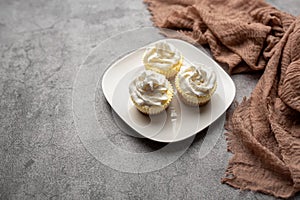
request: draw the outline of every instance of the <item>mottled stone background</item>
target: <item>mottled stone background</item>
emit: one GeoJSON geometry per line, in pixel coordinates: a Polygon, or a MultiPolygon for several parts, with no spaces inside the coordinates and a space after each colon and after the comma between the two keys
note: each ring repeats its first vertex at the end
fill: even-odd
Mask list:
{"type": "MultiPolygon", "coordinates": [[[[204,137],[198,135],[190,148],[175,162],[160,170],[152,172],[139,174],[123,173],[112,169],[102,164],[88,153],[77,135],[72,114],[72,88],[79,66],[94,47],[109,36],[138,27],[152,26],[149,13],[141,0],[68,0],[64,1],[52,0],[0,0],[0,158],[0,199],[273,199],[273,197],[247,191],[240,191],[221,184],[220,180],[224,173],[230,154],[226,152],[226,144],[224,136],[218,139],[217,144],[207,157],[200,160],[198,152],[204,137]]],[[[240,101],[244,95],[248,96],[260,75],[237,75],[233,77],[237,87],[237,93],[236,100],[240,101]]],[[[140,152],[146,142],[150,146],[160,147],[160,145],[146,140],[141,141],[122,137],[117,134],[111,137],[112,142],[117,143],[124,149],[128,143],[130,151],[140,152]],[[137,145],[132,145],[135,140],[137,145]]],[[[267,0],[271,4],[280,9],[295,15],[300,15],[300,0],[267,0]]],[[[293,199],[300,199],[299,195],[293,199]]]]}

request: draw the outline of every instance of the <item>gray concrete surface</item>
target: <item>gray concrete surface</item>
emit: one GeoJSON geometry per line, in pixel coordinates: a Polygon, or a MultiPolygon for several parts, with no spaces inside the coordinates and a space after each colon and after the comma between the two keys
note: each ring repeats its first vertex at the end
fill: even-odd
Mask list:
{"type": "MultiPolygon", "coordinates": [[[[75,126],[72,111],[72,94],[73,84],[80,66],[91,50],[108,37],[124,31],[139,27],[151,26],[150,16],[141,0],[73,0],[63,1],[53,0],[29,1],[9,0],[0,0],[0,138],[0,199],[273,199],[273,197],[247,191],[240,191],[219,182],[224,173],[230,154],[226,152],[226,143],[223,133],[214,147],[206,157],[202,158],[199,154],[206,133],[198,134],[189,148],[181,157],[163,168],[145,173],[129,173],[111,168],[95,158],[87,150],[81,141],[75,126]]],[[[152,152],[165,146],[148,140],[135,138],[120,133],[118,126],[113,127],[104,127],[109,140],[117,147],[133,153],[145,153],[152,152]]],[[[259,77],[258,75],[237,75],[233,77],[237,87],[236,100],[240,101],[243,96],[248,96],[259,77]]],[[[300,15],[300,2],[296,0],[267,0],[278,8],[295,15],[300,15]]],[[[153,163],[163,161],[164,157],[159,155],[153,158],[153,163]]],[[[106,110],[111,111],[106,103],[106,110]]],[[[293,199],[300,199],[299,195],[293,199]]]]}

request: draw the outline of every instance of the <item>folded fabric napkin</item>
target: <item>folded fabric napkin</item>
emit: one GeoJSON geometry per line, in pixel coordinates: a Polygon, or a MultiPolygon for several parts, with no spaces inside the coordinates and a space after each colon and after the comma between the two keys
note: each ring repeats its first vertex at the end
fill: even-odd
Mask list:
{"type": "Polygon", "coordinates": [[[178,30],[181,38],[204,45],[208,44],[215,59],[220,62],[228,64],[228,73],[237,73],[249,71],[265,70],[250,97],[239,104],[227,122],[227,127],[228,150],[234,154],[229,162],[226,174],[222,181],[236,188],[253,190],[284,198],[290,197],[300,190],[300,19],[278,10],[261,0],[144,0],[153,16],[152,20],[156,26],[178,30]]]}

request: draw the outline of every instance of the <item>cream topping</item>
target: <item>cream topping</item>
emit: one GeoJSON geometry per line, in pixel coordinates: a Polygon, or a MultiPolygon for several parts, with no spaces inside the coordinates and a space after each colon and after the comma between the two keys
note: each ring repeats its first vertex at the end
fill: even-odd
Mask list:
{"type": "Polygon", "coordinates": [[[152,47],[146,50],[144,57],[144,63],[159,68],[163,70],[167,70],[172,66],[176,64],[180,61],[181,57],[181,53],[171,44],[170,44],[165,41],[162,41],[155,43],[154,47],[152,47]]]}
{"type": "Polygon", "coordinates": [[[216,75],[214,71],[210,68],[207,67],[200,64],[199,64],[195,66],[194,65],[190,66],[186,66],[182,67],[178,75],[180,87],[185,93],[194,96],[201,96],[209,94],[209,93],[213,88],[215,84],[216,80],[216,75]]]}
{"type": "Polygon", "coordinates": [[[143,106],[143,105],[154,106],[160,106],[164,104],[168,99],[169,98],[167,93],[169,85],[167,79],[162,75],[152,71],[148,70],[144,71],[140,74],[130,83],[129,88],[130,95],[137,104],[143,106]]]}

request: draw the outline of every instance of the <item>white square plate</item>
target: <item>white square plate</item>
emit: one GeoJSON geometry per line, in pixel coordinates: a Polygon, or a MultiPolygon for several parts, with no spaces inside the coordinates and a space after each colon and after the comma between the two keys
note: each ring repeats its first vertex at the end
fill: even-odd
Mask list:
{"type": "Polygon", "coordinates": [[[175,94],[170,105],[165,111],[158,115],[148,116],[141,113],[136,109],[130,99],[129,92],[129,84],[140,71],[144,70],[142,59],[144,52],[147,47],[143,47],[125,56],[114,63],[109,67],[103,76],[102,83],[102,90],[107,100],[116,113],[133,129],[143,136],[150,139],[161,142],[175,142],[183,140],[196,134],[208,126],[221,116],[231,104],[234,98],[236,90],[234,83],[227,73],[212,59],[202,51],[190,44],[184,41],[176,39],[165,39],[165,41],[174,45],[183,55],[186,60],[193,63],[200,63],[212,67],[216,73],[217,77],[217,88],[209,103],[204,106],[198,107],[193,107],[183,104],[177,94],[174,86],[175,94]]]}

